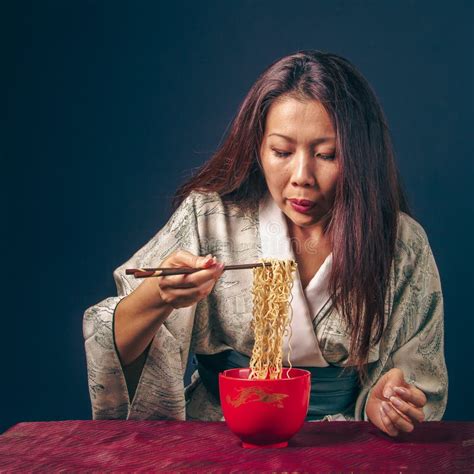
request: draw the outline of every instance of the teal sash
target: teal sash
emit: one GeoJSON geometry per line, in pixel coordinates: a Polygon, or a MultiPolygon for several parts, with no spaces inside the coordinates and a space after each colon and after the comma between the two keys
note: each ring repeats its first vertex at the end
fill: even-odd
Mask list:
{"type": "MultiPolygon", "coordinates": [[[[360,389],[358,373],[354,368],[345,368],[331,365],[327,367],[296,367],[307,370],[311,373],[311,388],[309,408],[306,421],[320,420],[327,415],[342,413],[352,414],[357,396],[360,389]]],[[[214,398],[219,402],[218,374],[224,370],[249,367],[250,357],[233,350],[228,350],[211,355],[196,354],[199,374],[204,385],[214,398]]]]}

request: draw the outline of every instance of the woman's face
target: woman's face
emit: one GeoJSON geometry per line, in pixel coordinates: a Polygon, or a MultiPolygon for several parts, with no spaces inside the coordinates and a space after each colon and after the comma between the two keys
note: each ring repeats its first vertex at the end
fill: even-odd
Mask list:
{"type": "Polygon", "coordinates": [[[333,203],[339,171],[339,162],[336,155],[336,135],[329,116],[319,101],[310,100],[302,102],[292,98],[286,97],[274,102],[267,113],[264,135],[260,149],[260,157],[266,181],[270,194],[291,223],[299,227],[308,228],[322,223],[321,219],[330,211],[333,203]]]}

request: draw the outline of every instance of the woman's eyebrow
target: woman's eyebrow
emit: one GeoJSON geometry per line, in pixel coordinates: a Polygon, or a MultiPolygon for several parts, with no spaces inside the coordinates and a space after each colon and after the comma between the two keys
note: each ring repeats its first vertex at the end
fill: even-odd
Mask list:
{"type": "MultiPolygon", "coordinates": [[[[311,144],[317,144],[331,141],[335,141],[336,137],[330,136],[332,137],[321,137],[316,139],[311,142],[311,144]]],[[[273,133],[268,135],[268,137],[272,136],[273,135],[281,137],[293,143],[297,141],[292,138],[282,134],[277,133],[273,133]]]]}

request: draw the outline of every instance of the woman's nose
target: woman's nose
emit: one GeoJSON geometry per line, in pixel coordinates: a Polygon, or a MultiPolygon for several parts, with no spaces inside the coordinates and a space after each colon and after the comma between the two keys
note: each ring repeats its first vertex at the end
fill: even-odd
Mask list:
{"type": "Polygon", "coordinates": [[[306,152],[296,153],[292,162],[292,170],[291,181],[294,186],[314,186],[316,182],[316,179],[314,171],[314,163],[310,154],[306,152]]]}

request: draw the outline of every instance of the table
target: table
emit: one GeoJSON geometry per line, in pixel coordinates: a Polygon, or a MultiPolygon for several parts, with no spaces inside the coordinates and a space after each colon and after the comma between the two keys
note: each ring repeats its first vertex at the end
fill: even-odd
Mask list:
{"type": "Polygon", "coordinates": [[[110,420],[106,421],[71,421],[18,423],[0,436],[0,471],[43,472],[116,471],[243,472],[335,472],[472,472],[474,468],[474,423],[460,422],[427,422],[419,425],[413,433],[400,435],[396,440],[386,436],[368,422],[307,422],[285,449],[243,449],[238,439],[230,432],[224,422],[170,421],[138,421],[110,420]]]}

